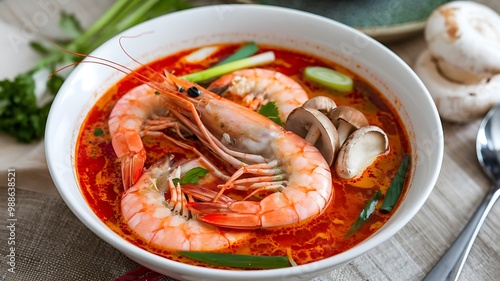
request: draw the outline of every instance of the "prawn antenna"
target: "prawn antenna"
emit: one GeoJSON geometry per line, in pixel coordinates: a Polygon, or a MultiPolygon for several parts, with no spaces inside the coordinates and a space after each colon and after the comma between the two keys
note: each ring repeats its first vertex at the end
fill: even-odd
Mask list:
{"type": "Polygon", "coordinates": [[[142,63],[128,53],[123,45],[122,39],[135,39],[141,37],[141,36],[154,33],[153,31],[148,31],[135,35],[123,35],[119,37],[118,42],[121,49],[125,55],[138,64],[148,70],[152,73],[153,73],[154,79],[158,79],[160,83],[163,82],[170,82],[171,86],[172,86],[176,89],[177,89],[177,85],[170,79],[165,79],[168,77],[161,75],[161,74],[150,67],[142,63]]]}
{"type": "MultiPolygon", "coordinates": [[[[111,60],[87,54],[80,53],[75,51],[68,50],[59,45],[51,39],[52,44],[62,51],[69,54],[80,57],[86,58],[88,59],[66,65],[56,70],[48,76],[49,78],[67,68],[78,65],[84,63],[91,63],[106,66],[121,72],[125,74],[130,74],[141,82],[147,84],[156,89],[161,90],[159,91],[165,90],[165,83],[161,83],[167,79],[149,67],[141,63],[128,54],[123,47],[121,41],[121,36],[119,42],[120,47],[125,54],[135,62],[149,70],[153,72],[156,79],[152,79],[130,68],[118,63],[111,60]],[[158,79],[160,77],[160,81],[154,81],[158,79]]],[[[141,35],[138,35],[134,37],[130,36],[129,38],[135,38],[141,35]]],[[[167,88],[168,90],[172,90],[171,88],[167,88]]]]}

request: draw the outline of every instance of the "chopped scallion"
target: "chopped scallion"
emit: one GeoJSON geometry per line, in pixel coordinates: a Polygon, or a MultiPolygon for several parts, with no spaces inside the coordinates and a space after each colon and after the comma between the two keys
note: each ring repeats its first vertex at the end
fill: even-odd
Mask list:
{"type": "Polygon", "coordinates": [[[351,92],[353,89],[353,80],[348,76],[344,74],[329,68],[315,66],[305,67],[304,76],[308,79],[331,89],[336,90],[342,92],[351,92]]]}
{"type": "Polygon", "coordinates": [[[242,268],[266,268],[264,269],[276,268],[291,267],[287,256],[259,256],[249,255],[229,254],[206,252],[183,251],[178,253],[189,258],[199,261],[207,263],[212,265],[233,267],[242,268]]]}
{"type": "Polygon", "coordinates": [[[368,220],[371,215],[375,210],[375,208],[382,194],[380,190],[378,190],[372,197],[365,206],[361,212],[358,218],[354,223],[349,230],[345,235],[345,239],[346,238],[350,236],[356,231],[360,229],[364,223],[368,220]]]}
{"type": "Polygon", "coordinates": [[[410,160],[410,156],[406,155],[403,159],[399,168],[397,172],[388,189],[381,207],[381,210],[388,212],[390,212],[396,204],[401,196],[404,185],[405,179],[409,165],[410,160]]]}
{"type": "Polygon", "coordinates": [[[249,43],[245,45],[238,49],[235,53],[223,60],[216,64],[217,65],[222,65],[227,63],[245,58],[246,58],[255,54],[259,49],[257,45],[253,42],[249,42],[249,43]]]}
{"type": "Polygon", "coordinates": [[[276,59],[273,51],[263,53],[250,57],[238,60],[221,65],[215,66],[211,68],[194,73],[182,76],[181,78],[185,79],[192,82],[199,82],[214,78],[224,74],[232,72],[240,69],[252,67],[263,64],[270,63],[276,59]]]}
{"type": "Polygon", "coordinates": [[[220,49],[218,46],[209,46],[198,49],[184,57],[184,60],[189,63],[197,63],[206,59],[216,52],[220,49]]]}

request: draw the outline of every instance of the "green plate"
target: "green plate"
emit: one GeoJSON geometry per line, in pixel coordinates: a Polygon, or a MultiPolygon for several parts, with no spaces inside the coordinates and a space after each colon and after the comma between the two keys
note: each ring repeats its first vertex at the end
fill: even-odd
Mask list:
{"type": "Polygon", "coordinates": [[[448,0],[309,0],[258,0],[257,3],[287,7],[305,11],[321,15],[335,20],[361,30],[371,36],[381,41],[388,41],[400,39],[411,35],[422,30],[424,28],[426,20],[432,11],[444,3],[448,2],[448,0]]]}

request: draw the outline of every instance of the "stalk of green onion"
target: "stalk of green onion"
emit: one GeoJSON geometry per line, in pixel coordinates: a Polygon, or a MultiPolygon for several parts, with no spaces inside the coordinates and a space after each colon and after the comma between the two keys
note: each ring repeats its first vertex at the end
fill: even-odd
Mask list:
{"type": "Polygon", "coordinates": [[[215,66],[211,68],[205,70],[182,76],[180,77],[192,82],[199,82],[203,81],[220,76],[224,74],[232,72],[236,70],[255,66],[264,64],[269,63],[275,60],[274,52],[270,51],[246,58],[234,61],[221,65],[215,66]]]}
{"type": "Polygon", "coordinates": [[[349,230],[345,235],[345,239],[352,235],[355,231],[359,230],[361,227],[368,219],[375,210],[375,208],[382,194],[380,190],[378,190],[372,197],[365,206],[361,212],[358,218],[354,223],[349,230]]]}
{"type": "Polygon", "coordinates": [[[267,269],[276,268],[291,267],[287,256],[258,256],[250,255],[228,254],[207,252],[185,251],[180,251],[179,254],[190,258],[199,261],[212,265],[232,267],[243,268],[258,268],[267,269]]]}
{"type": "Polygon", "coordinates": [[[249,43],[238,49],[235,53],[223,60],[216,64],[217,67],[217,65],[221,65],[234,61],[249,57],[255,54],[259,49],[257,45],[253,42],[249,42],[249,43]]]}
{"type": "Polygon", "coordinates": [[[398,201],[401,195],[410,161],[410,156],[406,155],[403,159],[399,168],[386,193],[384,200],[380,209],[387,212],[391,211],[398,201]]]}

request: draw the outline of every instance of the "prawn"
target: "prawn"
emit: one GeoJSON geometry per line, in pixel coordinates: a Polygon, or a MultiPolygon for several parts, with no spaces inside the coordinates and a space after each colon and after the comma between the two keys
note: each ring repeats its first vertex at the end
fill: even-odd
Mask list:
{"type": "Polygon", "coordinates": [[[182,137],[181,128],[184,132],[188,132],[175,118],[169,115],[168,108],[161,103],[161,98],[155,95],[155,90],[146,84],[143,84],[132,89],[119,99],[111,111],[108,121],[108,125],[112,140],[112,146],[117,156],[121,161],[122,177],[122,181],[125,189],[135,183],[142,174],[146,158],[146,152],[143,145],[142,137],[147,134],[153,134],[157,131],[168,128],[174,129],[177,134],[182,137]]]}
{"type": "MultiPolygon", "coordinates": [[[[182,124],[178,122],[172,116],[168,116],[168,107],[162,103],[155,90],[145,83],[131,90],[118,100],[111,113],[108,122],[109,127],[112,138],[112,145],[117,156],[121,160],[122,174],[122,182],[126,188],[135,183],[143,171],[146,155],[141,137],[146,134],[168,128],[173,128],[179,136],[183,136],[180,131],[182,124]]],[[[235,93],[242,101],[244,106],[256,111],[264,104],[270,101],[275,101],[280,113],[281,120],[285,120],[289,113],[295,108],[300,106],[308,99],[308,95],[299,84],[287,76],[275,71],[263,69],[245,69],[228,74],[213,82],[209,88],[218,89],[225,88],[224,96],[230,99],[235,99],[228,93],[235,93]]]]}
{"type": "Polygon", "coordinates": [[[165,81],[172,86],[157,89],[165,99],[172,113],[211,150],[218,156],[232,165],[236,170],[226,182],[220,186],[220,193],[209,202],[191,202],[186,205],[189,209],[198,213],[197,219],[213,225],[231,228],[250,229],[290,225],[308,220],[320,214],[332,200],[333,195],[332,180],[329,166],[317,148],[294,133],[286,130],[269,119],[243,106],[228,100],[187,81],[166,72],[165,81]],[[251,191],[250,195],[243,200],[220,203],[219,199],[225,191],[232,188],[251,191]],[[182,88],[186,89],[196,87],[196,97],[172,90],[182,88]],[[251,196],[260,192],[272,192],[260,201],[249,200],[251,196]]]}
{"type": "MultiPolygon", "coordinates": [[[[142,145],[128,149],[129,143],[128,134],[133,135],[133,141],[139,142],[141,134],[140,122],[144,122],[145,116],[141,114],[157,107],[168,112],[168,116],[176,117],[176,122],[198,138],[213,154],[233,167],[232,175],[224,178],[225,183],[221,185],[218,194],[208,192],[199,198],[212,198],[205,202],[190,201],[185,204],[186,208],[196,215],[196,220],[216,226],[240,229],[251,229],[284,226],[302,222],[317,216],[328,206],[333,196],[332,180],[329,166],[317,148],[292,132],[287,131],[266,117],[244,106],[231,101],[188,81],[179,78],[169,73],[150,78],[133,71],[133,75],[153,90],[146,90],[152,96],[157,96],[147,106],[139,107],[140,115],[129,109],[129,117],[140,117],[129,127],[127,118],[116,121],[120,126],[110,123],[110,132],[112,126],[123,127],[124,134],[117,134],[116,144],[123,144],[126,153],[119,154],[133,159],[127,152],[134,154],[143,149],[142,145]],[[247,190],[250,194],[242,200],[222,200],[225,191],[230,189],[247,190]],[[260,200],[250,200],[255,195],[262,192],[271,193],[260,200]]],[[[139,210],[145,206],[139,201],[124,204],[127,208],[121,207],[124,214],[132,210],[139,210]]],[[[158,216],[162,209],[159,203],[148,209],[148,216],[158,216]]],[[[185,186],[178,194],[193,194],[193,186],[185,186]]],[[[122,66],[101,58],[101,63],[117,69],[122,66]]],[[[162,216],[169,221],[172,214],[165,211],[162,216]]],[[[129,182],[125,184],[126,193],[122,200],[127,200],[129,182]]],[[[132,229],[141,228],[140,224],[131,224],[132,229]]],[[[143,180],[139,179],[133,189],[138,184],[144,187],[143,180]]],[[[144,232],[146,236],[154,228],[147,228],[144,232]]],[[[122,170],[127,172],[129,168],[127,163],[122,170]]],[[[151,176],[151,172],[147,172],[145,176],[151,176]]],[[[134,102],[129,102],[133,109],[134,102]]]]}
{"type": "MultiPolygon", "coordinates": [[[[203,223],[195,219],[186,206],[191,197],[186,197],[182,191],[179,184],[175,185],[172,179],[181,177],[182,167],[203,166],[205,162],[198,159],[192,160],[186,163],[174,166],[173,157],[168,156],[154,164],[143,173],[136,183],[124,192],[121,202],[122,215],[129,226],[138,236],[155,246],[162,249],[186,251],[210,251],[229,248],[230,246],[243,241],[249,236],[249,232],[236,230],[222,230],[217,227],[203,223]]],[[[222,195],[220,202],[231,203],[232,199],[222,195]]],[[[199,193],[208,194],[211,191],[198,187],[199,193]]],[[[211,181],[216,178],[211,178],[204,181],[211,181]]],[[[196,191],[192,186],[191,192],[196,191]]]]}
{"type": "Polygon", "coordinates": [[[266,104],[271,101],[274,101],[279,110],[281,120],[285,121],[292,110],[300,106],[309,99],[308,93],[303,89],[301,85],[289,77],[279,72],[272,70],[257,68],[239,70],[225,75],[212,82],[207,89],[229,99],[234,99],[234,96],[241,100],[243,105],[255,111],[259,110],[261,106],[266,104]]]}

